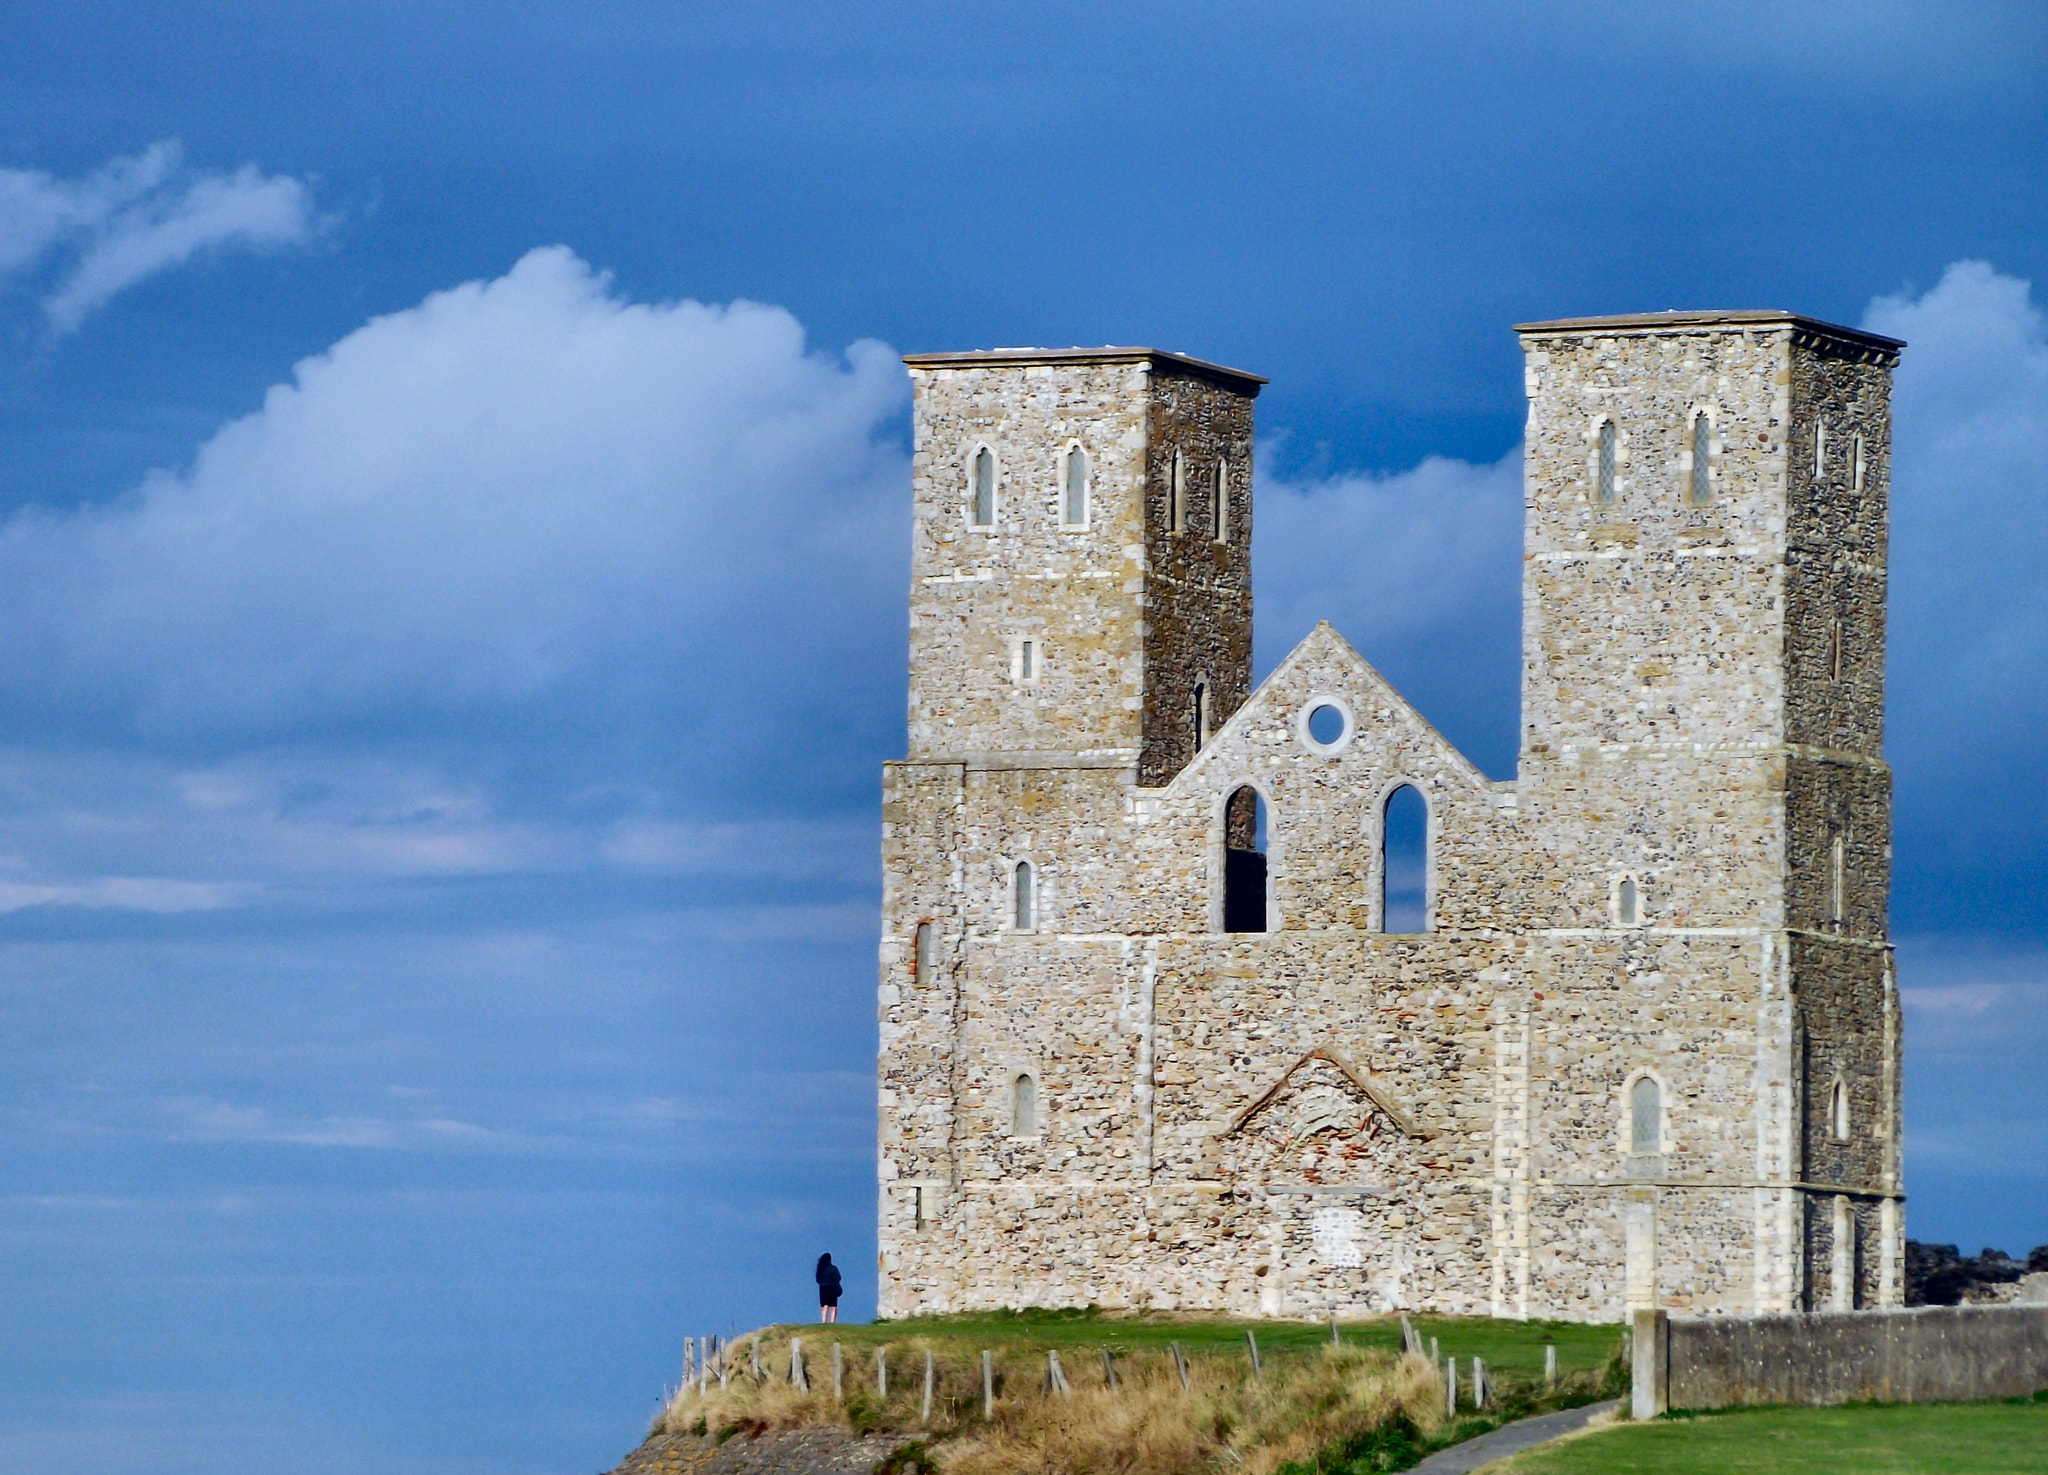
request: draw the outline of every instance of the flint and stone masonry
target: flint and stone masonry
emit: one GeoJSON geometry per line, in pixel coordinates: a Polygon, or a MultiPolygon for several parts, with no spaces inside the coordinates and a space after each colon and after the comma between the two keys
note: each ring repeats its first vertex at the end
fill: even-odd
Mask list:
{"type": "Polygon", "coordinates": [[[885,1316],[1011,1306],[1151,1307],[1299,1317],[1406,1309],[1610,1321],[1641,1308],[1727,1315],[1899,1304],[1903,1285],[1899,1012],[1888,932],[1890,780],[1882,749],[1890,373],[1902,343],[1778,311],[1601,317],[1520,326],[1528,400],[1521,756],[1514,780],[1489,780],[1325,624],[1250,690],[1253,375],[1146,348],[916,355],[909,756],[885,767],[879,1078],[880,1308],[885,1316]],[[1428,808],[1424,931],[1386,932],[1385,806],[1405,786],[1428,808]],[[1252,794],[1265,811],[1263,863],[1253,850],[1252,794]]]}

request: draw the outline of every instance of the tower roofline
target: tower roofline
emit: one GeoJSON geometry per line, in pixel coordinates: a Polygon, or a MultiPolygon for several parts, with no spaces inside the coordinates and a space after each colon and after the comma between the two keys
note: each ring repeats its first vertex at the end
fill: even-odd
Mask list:
{"type": "Polygon", "coordinates": [[[911,369],[957,368],[1051,364],[1104,364],[1127,363],[1166,364],[1226,383],[1253,398],[1267,382],[1267,378],[1189,356],[1140,346],[1105,346],[1097,348],[1078,347],[1057,349],[1027,347],[906,355],[902,361],[911,369]]]}
{"type": "Polygon", "coordinates": [[[1640,333],[1703,328],[1741,328],[1784,324],[1801,333],[1861,348],[1891,360],[1907,345],[1903,341],[1779,309],[1751,310],[1669,310],[1661,312],[1572,318],[1516,324],[1513,330],[1524,336],[1580,336],[1590,333],[1640,333]]]}

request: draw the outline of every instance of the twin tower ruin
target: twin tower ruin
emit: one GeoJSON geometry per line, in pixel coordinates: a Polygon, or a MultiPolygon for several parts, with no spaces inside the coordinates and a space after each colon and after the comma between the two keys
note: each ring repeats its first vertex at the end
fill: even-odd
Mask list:
{"type": "Polygon", "coordinates": [[[1890,377],[1900,342],[1778,311],[1589,318],[1524,325],[1526,439],[1521,752],[1514,780],[1488,780],[1325,624],[1251,689],[1253,375],[1146,348],[916,355],[908,757],[886,766],[879,1052],[880,1308],[885,1316],[1004,1306],[1153,1307],[1303,1316],[1413,1310],[1610,1321],[1637,1307],[1725,1314],[1901,1302],[1900,1020],[1888,928],[1890,776],[1882,755],[1890,377]],[[1389,868],[1389,816],[1406,805],[1422,818],[1412,899],[1389,868]]]}

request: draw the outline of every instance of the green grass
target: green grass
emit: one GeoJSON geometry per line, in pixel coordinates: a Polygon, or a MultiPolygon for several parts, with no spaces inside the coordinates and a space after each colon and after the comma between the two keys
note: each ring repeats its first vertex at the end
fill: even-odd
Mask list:
{"type": "MultiPolygon", "coordinates": [[[[1256,1334],[1262,1359],[1317,1353],[1330,1339],[1329,1323],[1076,1311],[1005,1312],[917,1318],[862,1324],[778,1326],[763,1332],[763,1358],[767,1360],[772,1342],[786,1365],[788,1336],[800,1336],[808,1347],[827,1350],[837,1340],[851,1353],[911,1337],[932,1337],[1002,1352],[1060,1351],[1097,1349],[1163,1351],[1176,1340],[1188,1354],[1242,1355],[1247,1328],[1256,1334]]],[[[1509,1378],[1541,1378],[1546,1342],[1556,1344],[1560,1373],[1596,1370],[1617,1352],[1620,1327],[1569,1323],[1423,1316],[1411,1318],[1425,1345],[1436,1336],[1442,1352],[1458,1357],[1461,1383],[1470,1374],[1470,1357],[1479,1356],[1493,1375],[1509,1378]]],[[[1399,1353],[1399,1316],[1338,1323],[1345,1344],[1399,1353]]],[[[745,1337],[733,1343],[735,1356],[745,1357],[745,1337]]]]}
{"type": "Polygon", "coordinates": [[[1487,1475],[1628,1475],[1638,1471],[1663,1475],[1803,1475],[1807,1472],[1852,1472],[1856,1475],[2017,1475],[2048,1471],[2048,1401],[2012,1401],[1994,1403],[1854,1405],[1829,1408],[1758,1408],[1672,1416],[1642,1424],[1626,1424],[1550,1446],[1486,1467],[1487,1475]]]}

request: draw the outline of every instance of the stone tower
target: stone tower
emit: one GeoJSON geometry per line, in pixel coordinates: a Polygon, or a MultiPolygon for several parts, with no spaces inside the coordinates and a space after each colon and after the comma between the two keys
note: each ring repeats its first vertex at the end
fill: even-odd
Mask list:
{"type": "Polygon", "coordinates": [[[1163,784],[1194,754],[1202,725],[1217,728],[1249,693],[1251,648],[1250,575],[1252,404],[1264,379],[1147,348],[1000,351],[907,358],[916,388],[909,737],[911,758],[997,754],[1011,764],[1037,755],[1057,766],[1135,766],[1143,784],[1163,784]]]}
{"type": "Polygon", "coordinates": [[[1894,1302],[1901,1269],[1898,1015],[1887,930],[1891,781],[1882,754],[1890,372],[1901,343],[1776,311],[1604,317],[1521,326],[1528,398],[1522,747],[1517,798],[1554,883],[1533,898],[1535,927],[1613,939],[1613,957],[1568,962],[1557,986],[1622,1039],[1637,1039],[1663,1120],[1626,1146],[1628,1266],[1635,1304],[1651,1303],[1661,1240],[1695,1257],[1752,1260],[1757,1309],[1894,1302]],[[1754,1183],[1754,1244],[1746,1251],[1700,1243],[1697,1219],[1727,1214],[1723,1195],[1680,1182],[1754,1183]],[[1738,1038],[1744,1047],[1704,1075],[1658,1066],[1657,1032],[1701,1046],[1738,1038]],[[1677,1120],[1689,1121],[1689,1169],[1675,1172],[1666,1138],[1677,1120]]]}

